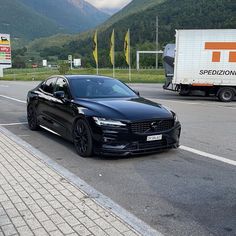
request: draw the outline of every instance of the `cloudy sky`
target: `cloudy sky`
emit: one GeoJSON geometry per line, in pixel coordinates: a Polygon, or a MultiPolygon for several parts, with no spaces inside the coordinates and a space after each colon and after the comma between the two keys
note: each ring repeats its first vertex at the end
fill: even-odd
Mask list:
{"type": "Polygon", "coordinates": [[[96,7],[100,9],[120,9],[126,5],[130,2],[132,1],[130,0],[85,0],[88,2],[92,4],[96,7]]]}

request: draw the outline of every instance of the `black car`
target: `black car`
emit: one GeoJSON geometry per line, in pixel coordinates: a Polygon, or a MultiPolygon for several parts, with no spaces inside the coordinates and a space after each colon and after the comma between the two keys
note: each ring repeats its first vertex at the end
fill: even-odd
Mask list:
{"type": "Polygon", "coordinates": [[[179,139],[181,130],[181,126],[175,113],[160,105],[139,96],[139,94],[120,81],[112,78],[99,76],[85,75],[70,75],[66,76],[53,76],[41,83],[34,89],[28,92],[27,103],[27,117],[30,130],[37,130],[40,126],[74,142],[75,147],[79,155],[83,157],[88,157],[94,154],[115,155],[121,155],[149,153],[155,152],[159,149],[172,148],[177,148],[179,145],[179,139]]]}

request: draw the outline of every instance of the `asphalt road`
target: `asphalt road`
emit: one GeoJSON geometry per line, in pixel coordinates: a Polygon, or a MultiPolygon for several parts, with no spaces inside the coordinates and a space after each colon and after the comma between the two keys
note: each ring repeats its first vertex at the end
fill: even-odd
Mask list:
{"type": "MultiPolygon", "coordinates": [[[[5,127],[78,176],[92,186],[165,235],[236,235],[236,166],[224,162],[224,160],[236,161],[236,101],[226,104],[218,102],[216,98],[189,97],[183,98],[172,92],[163,91],[160,85],[149,85],[137,84],[131,86],[135,89],[140,91],[142,96],[148,97],[165,105],[176,111],[182,124],[182,131],[181,144],[201,151],[221,157],[220,161],[211,159],[206,155],[201,155],[181,149],[169,151],[147,156],[123,158],[109,158],[95,157],[87,159],[83,159],[76,154],[72,144],[44,130],[32,133],[25,124],[6,125],[5,127]]],[[[21,100],[25,100],[27,91],[35,86],[38,82],[6,82],[0,81],[0,124],[22,123],[26,121],[25,104],[18,101],[11,100],[1,95],[15,98],[21,100]]]]}

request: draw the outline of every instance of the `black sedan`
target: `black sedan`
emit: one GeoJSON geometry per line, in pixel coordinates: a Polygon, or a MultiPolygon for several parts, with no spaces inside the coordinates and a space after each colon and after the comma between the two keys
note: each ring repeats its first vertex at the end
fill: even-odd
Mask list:
{"type": "Polygon", "coordinates": [[[160,149],[171,148],[177,148],[179,145],[179,139],[181,130],[181,126],[175,113],[160,105],[139,96],[139,94],[120,81],[112,78],[99,76],[81,75],[70,75],[66,76],[53,76],[41,83],[34,89],[28,92],[27,103],[27,117],[30,130],[37,130],[40,126],[73,142],[79,155],[83,157],[88,157],[94,154],[113,155],[123,155],[149,153],[155,152],[160,149]]]}

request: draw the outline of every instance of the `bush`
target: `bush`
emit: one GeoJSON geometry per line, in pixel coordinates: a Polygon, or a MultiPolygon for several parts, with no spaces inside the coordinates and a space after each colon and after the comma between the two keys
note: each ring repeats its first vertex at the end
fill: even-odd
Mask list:
{"type": "Polygon", "coordinates": [[[69,65],[67,61],[62,61],[64,62],[59,63],[59,68],[58,69],[60,74],[65,75],[63,74],[67,74],[67,72],[68,72],[70,68],[69,69],[69,65]]]}

